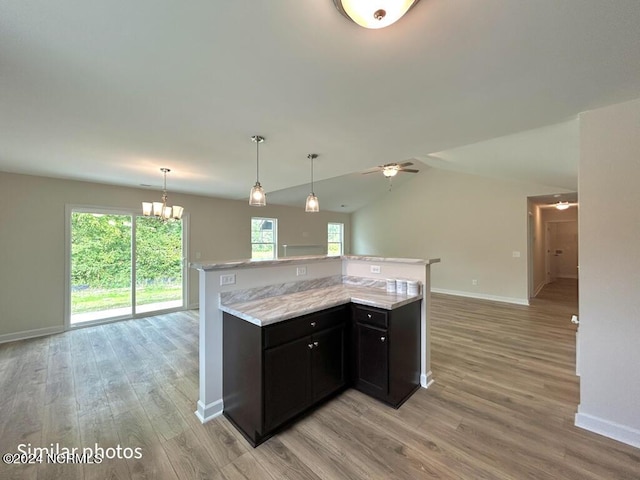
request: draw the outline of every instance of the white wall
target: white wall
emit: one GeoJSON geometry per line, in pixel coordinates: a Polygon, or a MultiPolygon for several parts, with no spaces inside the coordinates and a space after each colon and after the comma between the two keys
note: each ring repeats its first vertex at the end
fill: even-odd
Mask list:
{"type": "Polygon", "coordinates": [[[588,112],[581,115],[581,150],[579,184],[580,203],[579,220],[580,308],[581,398],[576,421],[577,425],[640,447],[640,169],[640,99],[588,112]]]}
{"type": "MultiPolygon", "coordinates": [[[[45,334],[61,330],[64,324],[65,272],[65,204],[73,204],[140,209],[142,200],[159,199],[161,192],[154,190],[129,188],[0,172],[0,190],[2,197],[0,212],[0,341],[7,340],[28,332],[45,334]]],[[[173,193],[169,191],[169,203],[183,205],[190,218],[189,261],[226,260],[250,257],[250,216],[263,216],[279,218],[279,243],[327,243],[327,222],[340,222],[345,224],[345,245],[349,253],[350,215],[342,213],[322,212],[315,214],[304,213],[303,202],[299,208],[274,206],[269,205],[263,208],[249,207],[246,201],[236,201],[173,193]],[[200,260],[194,257],[200,251],[200,260]]],[[[189,269],[189,305],[198,304],[198,276],[195,270],[189,269]]]]}
{"type": "Polygon", "coordinates": [[[554,187],[477,176],[434,169],[425,169],[414,178],[375,203],[354,213],[352,217],[352,250],[355,254],[423,258],[441,258],[442,262],[431,271],[432,291],[437,291],[519,303],[528,303],[527,251],[528,231],[528,196],[556,193],[558,189],[554,187]],[[521,253],[519,258],[513,258],[513,251],[521,253]],[[475,278],[477,285],[471,285],[475,278]]]}

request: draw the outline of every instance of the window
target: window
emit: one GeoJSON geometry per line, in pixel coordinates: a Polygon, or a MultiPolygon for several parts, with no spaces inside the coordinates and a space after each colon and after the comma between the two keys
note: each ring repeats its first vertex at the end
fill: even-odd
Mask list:
{"type": "Polygon", "coordinates": [[[344,254],[343,245],[343,236],[344,224],[340,223],[328,223],[328,243],[327,254],[330,256],[340,256],[344,254]]]}
{"type": "Polygon", "coordinates": [[[271,218],[252,217],[251,222],[251,240],[252,254],[251,258],[255,260],[269,260],[277,258],[277,219],[271,218]]]}

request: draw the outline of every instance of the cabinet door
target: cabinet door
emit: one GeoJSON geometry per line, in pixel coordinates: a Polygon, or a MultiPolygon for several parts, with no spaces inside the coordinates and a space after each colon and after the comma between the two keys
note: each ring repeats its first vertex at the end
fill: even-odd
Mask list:
{"type": "Polygon", "coordinates": [[[356,337],[357,341],[356,350],[356,387],[366,392],[379,398],[384,398],[388,393],[388,341],[387,330],[374,327],[366,324],[356,323],[356,337]]]}
{"type": "Polygon", "coordinates": [[[310,388],[311,336],[302,338],[264,351],[264,433],[278,426],[294,416],[309,406],[311,402],[310,388]]]}
{"type": "Polygon", "coordinates": [[[345,385],[346,379],[345,326],[340,324],[340,326],[324,330],[313,335],[312,364],[311,372],[312,378],[312,394],[314,402],[336,391],[345,385]]]}

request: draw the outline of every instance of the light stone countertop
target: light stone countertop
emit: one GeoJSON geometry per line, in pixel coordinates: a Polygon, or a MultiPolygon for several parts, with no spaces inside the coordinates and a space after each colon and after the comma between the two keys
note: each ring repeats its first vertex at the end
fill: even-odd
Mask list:
{"type": "Polygon", "coordinates": [[[250,259],[215,262],[190,262],[190,267],[199,270],[206,271],[248,268],[276,266],[291,264],[301,264],[322,261],[350,260],[354,261],[379,262],[424,265],[428,265],[440,262],[440,258],[428,259],[394,258],[350,255],[344,256],[332,256],[323,255],[319,256],[310,256],[288,257],[270,260],[254,260],[250,259]]]}
{"type": "Polygon", "coordinates": [[[264,326],[333,307],[349,303],[353,303],[390,310],[421,299],[423,295],[411,296],[388,293],[384,289],[341,284],[326,287],[313,289],[255,300],[226,305],[219,305],[221,310],[259,326],[264,326]]]}

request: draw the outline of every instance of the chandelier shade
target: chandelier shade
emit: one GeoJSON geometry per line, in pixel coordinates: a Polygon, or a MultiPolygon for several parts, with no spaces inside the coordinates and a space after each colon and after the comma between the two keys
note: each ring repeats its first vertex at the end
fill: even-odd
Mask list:
{"type": "Polygon", "coordinates": [[[251,189],[249,199],[249,205],[252,206],[261,207],[266,205],[266,195],[262,186],[259,181],[259,144],[264,142],[266,138],[256,135],[251,137],[252,141],[256,144],[256,182],[251,189]]]}
{"type": "Polygon", "coordinates": [[[419,0],[333,0],[336,7],[343,15],[357,24],[365,28],[374,29],[384,28],[394,23],[407,13],[419,0]]]}
{"type": "Polygon", "coordinates": [[[164,177],[163,188],[163,193],[161,198],[162,202],[142,202],[142,210],[144,216],[152,216],[160,219],[166,221],[171,219],[176,220],[180,220],[182,217],[184,209],[180,206],[168,206],[167,203],[168,198],[166,184],[166,174],[172,170],[166,168],[161,168],[164,177]]]}

